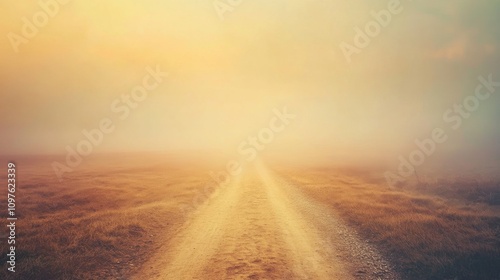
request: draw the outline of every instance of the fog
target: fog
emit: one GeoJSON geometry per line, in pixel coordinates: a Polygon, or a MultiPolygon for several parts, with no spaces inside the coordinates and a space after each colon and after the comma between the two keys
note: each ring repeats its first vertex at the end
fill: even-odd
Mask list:
{"type": "Polygon", "coordinates": [[[9,35],[0,44],[0,120],[0,154],[68,154],[68,149],[77,151],[83,140],[92,143],[91,153],[154,151],[247,160],[255,156],[295,163],[385,166],[396,173],[401,157],[409,159],[416,149],[425,157],[418,160],[420,170],[498,174],[500,155],[500,128],[497,123],[500,117],[499,24],[500,5],[494,1],[457,1],[442,3],[431,1],[348,1],[245,1],[229,8],[211,1],[142,1],[115,1],[70,1],[67,5],[59,4],[46,25],[40,25],[32,38],[24,35],[26,20],[33,22],[35,14],[45,10],[37,3],[0,3],[3,15],[0,32],[9,35]],[[366,36],[367,24],[378,25],[379,31],[375,36],[366,36]],[[277,116],[277,112],[294,116],[288,119],[277,116]],[[388,10],[390,17],[377,22],[388,10]]]}

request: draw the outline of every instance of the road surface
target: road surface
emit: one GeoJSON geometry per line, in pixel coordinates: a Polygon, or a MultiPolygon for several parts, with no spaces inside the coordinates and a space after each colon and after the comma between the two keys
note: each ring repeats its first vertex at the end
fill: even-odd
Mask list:
{"type": "Polygon", "coordinates": [[[144,266],[143,270],[135,277],[138,279],[312,279],[397,279],[396,275],[381,255],[371,246],[361,241],[353,231],[340,222],[330,210],[302,194],[299,189],[273,173],[261,163],[257,163],[253,166],[246,168],[240,176],[234,177],[192,215],[174,237],[168,238],[169,242],[152,257],[152,263],[144,266]]]}

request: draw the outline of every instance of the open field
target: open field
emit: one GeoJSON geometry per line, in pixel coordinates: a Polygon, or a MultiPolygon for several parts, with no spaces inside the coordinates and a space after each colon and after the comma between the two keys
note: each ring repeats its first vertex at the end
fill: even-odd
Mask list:
{"type": "MultiPolygon", "coordinates": [[[[0,279],[400,279],[499,279],[500,272],[500,213],[498,205],[468,200],[458,191],[435,195],[428,189],[390,189],[365,171],[354,172],[331,168],[315,169],[278,169],[259,164],[244,166],[242,174],[232,178],[228,184],[219,186],[207,173],[220,169],[213,165],[167,159],[155,156],[120,155],[90,159],[60,183],[50,168],[50,161],[46,158],[20,158],[16,161],[18,177],[18,219],[17,238],[18,244],[16,274],[7,273],[4,253],[1,258],[0,279]]],[[[6,252],[6,242],[2,242],[0,249],[6,252]]]]}
{"type": "Polygon", "coordinates": [[[357,172],[328,169],[281,171],[282,175],[301,187],[306,193],[327,205],[336,212],[365,238],[376,245],[385,253],[406,279],[500,279],[500,207],[494,203],[494,194],[499,192],[498,185],[486,184],[485,186],[463,182],[446,182],[447,185],[409,185],[404,188],[388,188],[383,180],[366,171],[357,172]],[[486,192],[489,199],[482,199],[486,192]]]}
{"type": "Polygon", "coordinates": [[[2,1],[0,62],[0,280],[355,280],[500,280],[500,1],[386,0],[382,1],[302,0],[260,1],[216,0],[206,1],[38,0],[34,1],[2,1]]]}
{"type": "MultiPolygon", "coordinates": [[[[193,198],[209,178],[205,173],[184,167],[184,171],[180,171],[176,165],[164,162],[155,162],[154,158],[131,157],[125,156],[118,159],[103,160],[102,158],[81,166],[77,173],[69,174],[64,181],[59,182],[50,167],[50,162],[45,159],[28,160],[20,159],[16,161],[18,177],[17,185],[18,209],[17,247],[18,259],[15,275],[6,271],[6,256],[2,253],[1,259],[2,269],[0,279],[121,279],[139,268],[148,260],[151,252],[164,245],[157,242],[157,236],[175,232],[176,228],[184,222],[183,203],[190,206],[193,198]]],[[[2,242],[1,247],[2,252],[6,252],[6,242],[2,242]]],[[[2,221],[6,216],[2,210],[2,221]]],[[[3,198],[6,190],[2,190],[3,198]]]]}

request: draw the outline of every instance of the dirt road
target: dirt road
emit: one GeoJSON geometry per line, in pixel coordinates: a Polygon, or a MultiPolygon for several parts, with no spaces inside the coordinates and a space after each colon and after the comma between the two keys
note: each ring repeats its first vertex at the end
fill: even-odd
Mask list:
{"type": "Polygon", "coordinates": [[[195,213],[174,237],[168,238],[168,243],[160,249],[152,259],[155,263],[146,265],[136,279],[397,279],[390,266],[373,247],[360,241],[357,235],[335,218],[331,211],[302,194],[299,189],[277,176],[263,165],[258,163],[252,167],[246,168],[240,177],[233,177],[229,185],[221,190],[195,213]]]}

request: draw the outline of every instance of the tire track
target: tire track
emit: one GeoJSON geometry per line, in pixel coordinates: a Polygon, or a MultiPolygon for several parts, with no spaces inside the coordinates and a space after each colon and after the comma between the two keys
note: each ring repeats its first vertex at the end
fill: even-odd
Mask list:
{"type": "MultiPolygon", "coordinates": [[[[346,248],[342,238],[332,238],[344,230],[327,209],[306,197],[297,189],[272,173],[262,163],[256,162],[255,166],[247,168],[244,174],[233,179],[229,186],[222,189],[220,194],[204,205],[200,209],[157,256],[151,270],[145,270],[136,278],[161,279],[325,279],[353,279],[358,265],[347,257],[352,249],[346,248]]],[[[363,247],[358,245],[355,249],[364,251],[363,247]]],[[[362,279],[373,279],[364,274],[362,279]]],[[[380,277],[380,279],[394,279],[390,277],[380,277]]],[[[379,279],[380,275],[372,278],[379,279]]]]}

